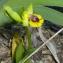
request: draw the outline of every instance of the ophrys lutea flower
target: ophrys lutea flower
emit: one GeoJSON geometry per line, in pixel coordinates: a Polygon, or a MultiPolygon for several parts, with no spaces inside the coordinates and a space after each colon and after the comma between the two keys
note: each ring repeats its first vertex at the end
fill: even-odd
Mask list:
{"type": "Polygon", "coordinates": [[[23,20],[23,25],[26,26],[27,25],[31,27],[39,27],[43,25],[44,21],[44,19],[42,18],[43,17],[37,14],[34,14],[33,11],[32,5],[30,5],[27,10],[23,12],[22,18],[23,20]]]}

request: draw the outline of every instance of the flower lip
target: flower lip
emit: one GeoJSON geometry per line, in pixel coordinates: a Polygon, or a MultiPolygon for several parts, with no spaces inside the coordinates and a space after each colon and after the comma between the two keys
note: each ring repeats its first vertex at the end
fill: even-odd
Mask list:
{"type": "Polygon", "coordinates": [[[32,14],[29,18],[29,20],[33,21],[34,22],[39,22],[39,18],[37,16],[33,15],[32,14]]]}
{"type": "Polygon", "coordinates": [[[43,17],[37,14],[31,14],[31,16],[30,14],[28,18],[29,26],[34,27],[39,27],[43,25],[44,21],[44,19],[42,18],[43,17]]]}

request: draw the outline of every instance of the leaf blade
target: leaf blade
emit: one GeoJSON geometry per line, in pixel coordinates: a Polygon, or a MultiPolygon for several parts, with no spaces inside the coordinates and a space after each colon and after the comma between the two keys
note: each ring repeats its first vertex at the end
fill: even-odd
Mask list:
{"type": "Polygon", "coordinates": [[[52,21],[50,22],[54,23],[58,25],[62,25],[63,27],[63,13],[57,11],[47,7],[41,6],[37,6],[39,7],[35,7],[34,12],[35,12],[43,16],[45,20],[52,21]],[[37,11],[36,12],[36,10],[37,10],[37,11]]]}

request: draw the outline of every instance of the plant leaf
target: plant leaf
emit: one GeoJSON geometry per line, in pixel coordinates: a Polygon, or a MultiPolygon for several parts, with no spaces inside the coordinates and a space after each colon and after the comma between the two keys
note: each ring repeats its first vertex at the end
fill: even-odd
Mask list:
{"type": "Polygon", "coordinates": [[[12,58],[13,58],[17,47],[20,42],[19,39],[18,33],[15,33],[12,40],[12,58]]]}
{"type": "Polygon", "coordinates": [[[54,3],[54,6],[59,6],[63,7],[63,0],[51,0],[53,1],[49,0],[16,0],[18,1],[14,0],[7,0],[9,1],[5,4],[10,5],[15,8],[17,8],[18,5],[20,7],[24,6],[28,6],[31,2],[33,5],[34,6],[40,5],[43,4],[41,5],[53,6],[54,3]],[[15,6],[16,6],[16,7],[15,7],[15,6]]]}
{"type": "Polygon", "coordinates": [[[58,6],[63,7],[63,0],[42,0],[41,3],[43,6],[58,6]]]}
{"type": "Polygon", "coordinates": [[[23,43],[23,41],[21,41],[21,42],[18,46],[16,50],[16,56],[15,54],[16,62],[17,63],[22,59],[23,59],[25,50],[23,43]]]}
{"type": "Polygon", "coordinates": [[[51,21],[51,22],[56,24],[61,25],[63,26],[63,13],[62,13],[50,8],[42,6],[39,6],[34,8],[35,13],[37,13],[43,16],[45,20],[51,21]]]}
{"type": "Polygon", "coordinates": [[[28,27],[26,27],[26,31],[28,40],[28,50],[33,48],[32,45],[31,39],[31,35],[30,31],[28,27]]]}
{"type": "Polygon", "coordinates": [[[18,22],[21,22],[21,18],[17,12],[13,11],[13,9],[11,7],[7,6],[4,7],[4,8],[9,17],[18,22]]]}

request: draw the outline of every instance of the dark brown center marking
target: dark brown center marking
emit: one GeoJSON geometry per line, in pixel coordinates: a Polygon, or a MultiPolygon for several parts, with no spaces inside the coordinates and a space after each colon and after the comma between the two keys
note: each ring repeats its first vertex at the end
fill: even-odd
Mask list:
{"type": "Polygon", "coordinates": [[[29,19],[33,21],[34,22],[39,22],[39,18],[37,16],[31,15],[29,19]]]}

